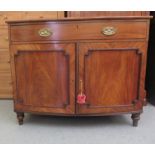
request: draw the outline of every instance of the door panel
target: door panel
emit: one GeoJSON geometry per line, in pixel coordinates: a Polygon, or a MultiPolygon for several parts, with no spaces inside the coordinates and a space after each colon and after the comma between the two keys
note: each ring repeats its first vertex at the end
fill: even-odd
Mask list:
{"type": "Polygon", "coordinates": [[[16,88],[17,92],[16,97],[16,107],[18,110],[18,105],[23,104],[21,105],[32,107],[34,106],[40,108],[45,108],[47,113],[53,109],[57,112],[64,113],[74,113],[74,90],[75,74],[74,76],[75,68],[74,70],[75,63],[74,65],[75,59],[75,50],[74,44],[57,44],[45,45],[37,44],[35,45],[19,45],[16,47],[14,46],[15,69],[16,81],[16,88]]]}
{"type": "MultiPolygon", "coordinates": [[[[111,107],[118,109],[119,107],[124,109],[125,111],[129,109],[133,109],[139,104],[140,96],[140,80],[142,55],[143,51],[143,47],[141,43],[88,43],[90,44],[84,43],[79,44],[79,72],[78,81],[82,80],[83,82],[84,93],[86,96],[86,103],[82,105],[77,104],[78,113],[91,113],[106,112],[104,111],[111,112],[111,107]]],[[[79,87],[77,91],[80,89],[79,87]]]]}

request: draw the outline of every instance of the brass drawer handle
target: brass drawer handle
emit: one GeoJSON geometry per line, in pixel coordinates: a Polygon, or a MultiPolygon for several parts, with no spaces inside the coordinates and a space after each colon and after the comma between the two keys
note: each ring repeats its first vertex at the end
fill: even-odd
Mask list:
{"type": "Polygon", "coordinates": [[[101,32],[103,34],[109,36],[116,34],[117,31],[118,30],[114,27],[107,26],[109,27],[104,27],[101,32]]]}
{"type": "Polygon", "coordinates": [[[46,28],[42,28],[44,29],[40,29],[39,32],[38,30],[39,36],[44,37],[48,37],[52,35],[53,33],[50,29],[46,28]]]}

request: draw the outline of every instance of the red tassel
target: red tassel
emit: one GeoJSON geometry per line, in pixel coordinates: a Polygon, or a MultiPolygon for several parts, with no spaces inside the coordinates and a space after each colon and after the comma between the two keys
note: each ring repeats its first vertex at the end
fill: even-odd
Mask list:
{"type": "Polygon", "coordinates": [[[83,83],[81,79],[79,84],[81,85],[79,85],[80,89],[80,92],[78,96],[77,97],[77,103],[81,104],[85,104],[86,102],[86,96],[87,95],[83,94],[83,83]]]}
{"type": "Polygon", "coordinates": [[[82,94],[79,94],[77,97],[77,103],[81,104],[85,104],[86,102],[86,95],[82,94]]]}

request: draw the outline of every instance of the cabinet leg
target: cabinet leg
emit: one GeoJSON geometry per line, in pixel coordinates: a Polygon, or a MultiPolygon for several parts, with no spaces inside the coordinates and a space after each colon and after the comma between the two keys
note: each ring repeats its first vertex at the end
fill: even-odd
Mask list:
{"type": "Polygon", "coordinates": [[[134,115],[133,113],[131,117],[133,121],[133,126],[136,127],[138,126],[138,122],[140,119],[140,113],[135,113],[134,115]]]}
{"type": "Polygon", "coordinates": [[[17,112],[17,117],[19,125],[22,125],[23,124],[24,114],[24,113],[17,112]]]}

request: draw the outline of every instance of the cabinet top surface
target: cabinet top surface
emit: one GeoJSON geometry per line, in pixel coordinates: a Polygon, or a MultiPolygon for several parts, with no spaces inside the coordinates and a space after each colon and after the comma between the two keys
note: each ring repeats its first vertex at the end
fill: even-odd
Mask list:
{"type": "Polygon", "coordinates": [[[89,21],[104,20],[135,20],[146,19],[150,19],[153,17],[151,16],[114,16],[116,17],[112,16],[111,17],[109,16],[110,17],[102,16],[104,17],[100,17],[86,18],[69,18],[53,19],[47,19],[31,20],[19,20],[7,21],[5,22],[11,25],[13,24],[28,23],[32,22],[30,23],[46,22],[61,22],[65,21],[65,22],[69,21],[67,22],[72,21],[89,21]]]}

